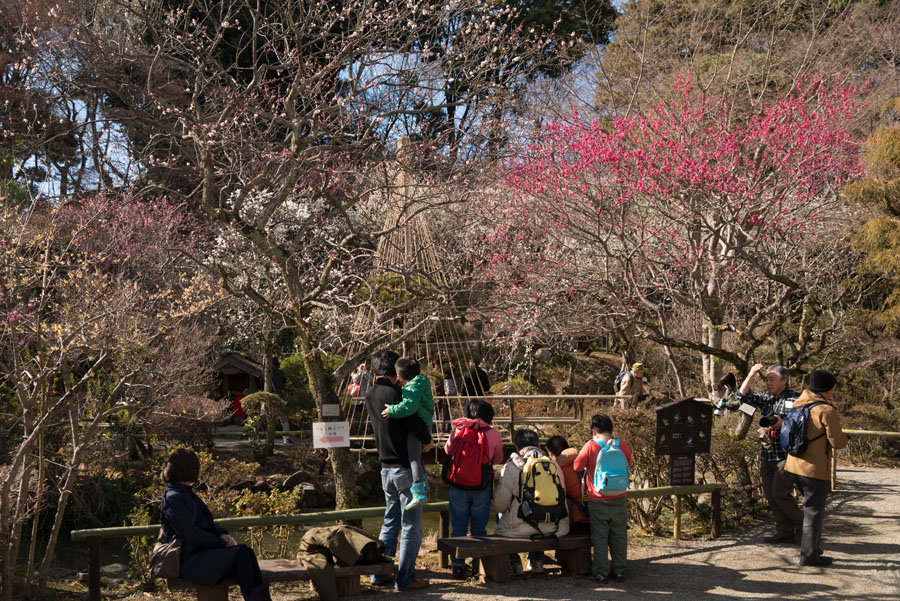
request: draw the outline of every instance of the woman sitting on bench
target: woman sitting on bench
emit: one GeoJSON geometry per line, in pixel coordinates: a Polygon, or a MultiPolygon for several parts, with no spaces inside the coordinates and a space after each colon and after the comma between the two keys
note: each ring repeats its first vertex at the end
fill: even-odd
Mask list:
{"type": "Polygon", "coordinates": [[[193,584],[201,586],[213,586],[233,577],[237,579],[245,601],[271,601],[268,584],[263,582],[257,559],[252,549],[244,545],[240,545],[222,528],[216,525],[206,504],[196,495],[188,484],[199,481],[200,460],[195,453],[186,449],[179,449],[170,455],[161,473],[162,479],[166,484],[161,510],[162,535],[168,543],[178,536],[182,541],[180,560],[180,578],[193,584]]]}

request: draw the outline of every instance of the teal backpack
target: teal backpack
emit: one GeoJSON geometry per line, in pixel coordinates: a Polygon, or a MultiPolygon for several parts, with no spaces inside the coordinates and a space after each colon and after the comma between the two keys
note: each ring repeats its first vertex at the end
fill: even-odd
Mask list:
{"type": "Polygon", "coordinates": [[[615,496],[625,493],[628,487],[629,479],[629,470],[627,458],[620,448],[620,439],[611,439],[605,445],[592,438],[592,441],[600,447],[595,467],[593,478],[593,489],[604,496],[615,496]]]}

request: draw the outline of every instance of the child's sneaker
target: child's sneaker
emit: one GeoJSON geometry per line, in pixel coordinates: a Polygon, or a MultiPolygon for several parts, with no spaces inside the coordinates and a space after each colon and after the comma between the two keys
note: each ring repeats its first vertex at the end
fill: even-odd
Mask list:
{"type": "Polygon", "coordinates": [[[412,500],[405,506],[405,510],[410,510],[426,502],[427,500],[427,495],[426,495],[428,488],[426,480],[419,482],[415,482],[411,487],[411,492],[413,496],[412,500]]]}

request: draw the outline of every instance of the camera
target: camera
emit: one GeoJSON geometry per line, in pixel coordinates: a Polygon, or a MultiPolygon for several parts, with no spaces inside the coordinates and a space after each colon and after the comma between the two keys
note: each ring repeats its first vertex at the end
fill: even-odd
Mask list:
{"type": "Polygon", "coordinates": [[[777,423],[779,419],[778,415],[772,414],[770,415],[762,416],[759,421],[759,427],[770,428],[774,427],[777,423]]]}

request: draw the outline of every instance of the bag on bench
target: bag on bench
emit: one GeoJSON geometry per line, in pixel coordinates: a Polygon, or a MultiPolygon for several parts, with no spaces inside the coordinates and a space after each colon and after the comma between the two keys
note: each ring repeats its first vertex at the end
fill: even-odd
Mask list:
{"type": "MultiPolygon", "coordinates": [[[[174,579],[180,577],[180,561],[182,541],[176,534],[170,542],[163,542],[163,528],[160,528],[157,541],[154,546],[150,554],[148,563],[151,575],[155,578],[170,579],[174,579]]],[[[193,508],[192,523],[196,518],[197,506],[194,504],[193,508]]]]}
{"type": "Polygon", "coordinates": [[[555,537],[560,521],[568,516],[565,493],[563,489],[556,465],[551,459],[545,456],[531,456],[527,460],[525,465],[520,473],[518,517],[536,529],[538,533],[530,538],[555,537]],[[554,523],[554,533],[544,534],[540,529],[540,523],[554,523]]]}

